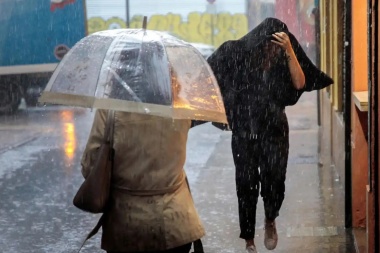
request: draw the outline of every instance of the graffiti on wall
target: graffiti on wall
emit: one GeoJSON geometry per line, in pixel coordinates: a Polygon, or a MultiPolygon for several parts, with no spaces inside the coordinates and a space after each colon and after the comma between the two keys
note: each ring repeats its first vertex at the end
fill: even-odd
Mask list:
{"type": "MultiPolygon", "coordinates": [[[[186,41],[209,44],[213,44],[214,46],[218,46],[227,40],[238,39],[243,36],[248,32],[248,21],[245,14],[241,14],[219,13],[215,15],[205,13],[194,12],[189,13],[185,21],[181,15],[171,13],[164,15],[152,15],[148,21],[147,28],[151,30],[166,31],[186,41]]],[[[106,20],[100,17],[93,17],[88,20],[88,34],[103,30],[122,28],[126,28],[126,24],[125,20],[119,17],[114,17],[106,20]]],[[[130,28],[142,28],[143,15],[135,15],[130,21],[130,28]]]]}

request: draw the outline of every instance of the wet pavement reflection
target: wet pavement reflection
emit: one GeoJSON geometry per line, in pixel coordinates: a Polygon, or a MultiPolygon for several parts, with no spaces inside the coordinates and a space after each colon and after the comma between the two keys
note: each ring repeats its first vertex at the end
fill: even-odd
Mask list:
{"type": "MultiPolygon", "coordinates": [[[[72,197],[82,180],[79,170],[80,150],[84,146],[92,118],[90,110],[52,107],[47,109],[41,108],[33,110],[23,111],[11,117],[2,117],[0,121],[4,130],[1,133],[3,139],[12,138],[11,134],[23,136],[28,136],[28,132],[32,132],[39,137],[29,141],[26,139],[24,144],[10,150],[3,148],[0,157],[0,198],[2,203],[0,209],[0,225],[3,229],[0,238],[0,244],[1,252],[72,252],[78,248],[82,239],[96,220],[96,215],[89,215],[77,210],[72,204],[72,197]],[[5,129],[16,126],[23,127],[21,132],[13,133],[5,129]],[[77,125],[82,130],[76,132],[77,125]]],[[[97,242],[89,242],[89,252],[101,252],[95,244],[97,242]]]]}

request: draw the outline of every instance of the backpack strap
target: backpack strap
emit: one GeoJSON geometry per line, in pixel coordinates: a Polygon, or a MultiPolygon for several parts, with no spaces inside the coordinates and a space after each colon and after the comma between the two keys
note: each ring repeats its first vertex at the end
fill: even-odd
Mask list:
{"type": "Polygon", "coordinates": [[[78,251],[76,252],[79,253],[86,242],[86,241],[95,235],[99,230],[102,225],[102,223],[104,219],[104,214],[102,214],[102,215],[95,226],[91,231],[86,237],[80,247],[78,251]]]}

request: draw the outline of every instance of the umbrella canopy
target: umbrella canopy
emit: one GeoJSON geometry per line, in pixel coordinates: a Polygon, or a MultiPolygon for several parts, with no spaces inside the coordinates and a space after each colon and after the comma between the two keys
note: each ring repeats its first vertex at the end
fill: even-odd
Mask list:
{"type": "Polygon", "coordinates": [[[142,29],[116,29],[94,33],[79,41],[67,54],[57,67],[38,102],[93,108],[106,109],[149,114],[180,119],[190,119],[219,122],[226,122],[223,100],[216,80],[210,67],[199,51],[190,44],[164,33],[142,29]]]}

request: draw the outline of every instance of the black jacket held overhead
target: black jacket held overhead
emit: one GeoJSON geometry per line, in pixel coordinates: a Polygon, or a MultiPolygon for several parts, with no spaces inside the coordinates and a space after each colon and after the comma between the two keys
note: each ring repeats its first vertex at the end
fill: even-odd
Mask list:
{"type": "Polygon", "coordinates": [[[304,91],[311,91],[325,88],[333,83],[333,80],[326,74],[317,68],[308,57],[297,40],[292,33],[290,33],[285,23],[275,18],[267,18],[250,32],[240,39],[227,41],[220,46],[207,60],[214,73],[219,85],[223,97],[229,124],[232,130],[241,130],[253,132],[260,132],[264,127],[267,128],[271,118],[278,116],[284,110],[285,106],[293,105],[297,102],[304,91]],[[294,51],[305,76],[305,86],[302,90],[297,90],[293,87],[285,53],[282,49],[276,53],[275,46],[279,47],[270,41],[273,40],[272,34],[278,32],[285,32],[289,37],[294,51]]]}

